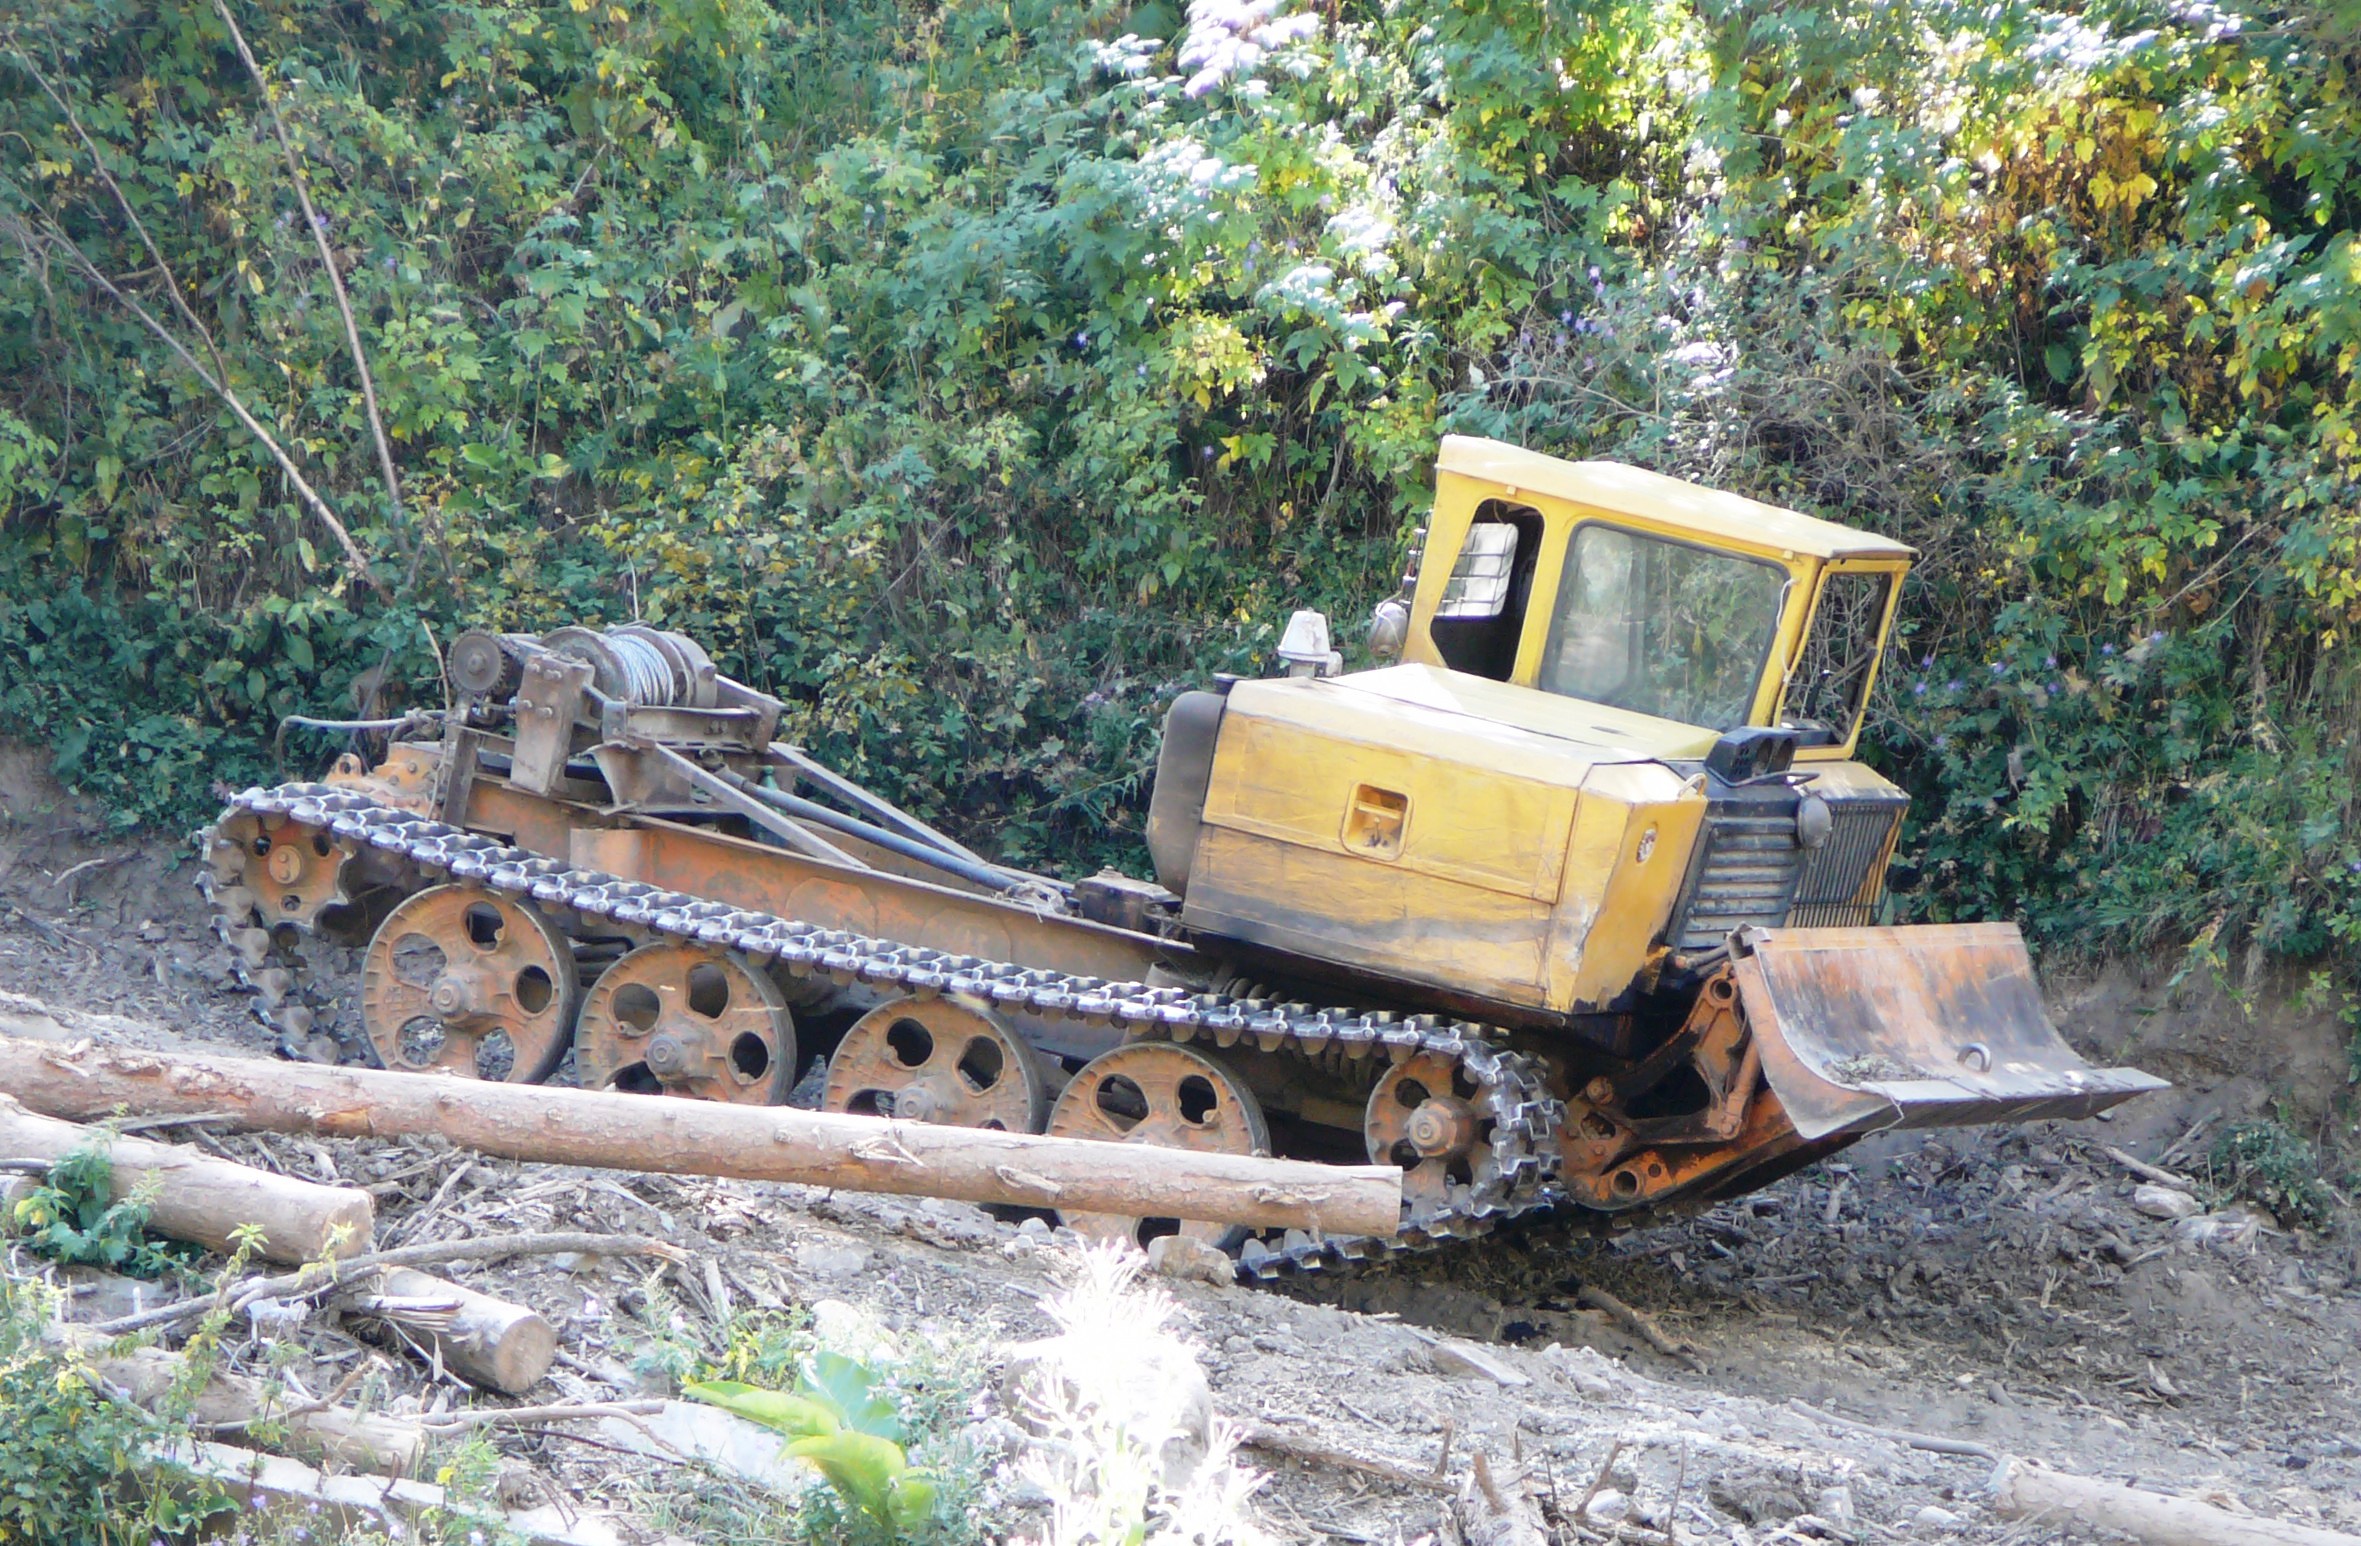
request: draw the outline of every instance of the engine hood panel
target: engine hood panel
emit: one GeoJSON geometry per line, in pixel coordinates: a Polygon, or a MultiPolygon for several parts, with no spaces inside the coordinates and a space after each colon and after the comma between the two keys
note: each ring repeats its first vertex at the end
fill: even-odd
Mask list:
{"type": "Polygon", "coordinates": [[[1548,904],[1558,896],[1578,787],[1599,755],[1597,749],[1541,738],[1432,705],[1419,705],[1328,681],[1292,680],[1239,683],[1230,692],[1203,814],[1207,825],[1548,904]]]}
{"type": "Polygon", "coordinates": [[[1597,763],[1702,758],[1719,738],[1714,731],[1423,664],[1407,664],[1315,682],[1255,683],[1257,687],[1315,687],[1332,694],[1381,698],[1404,723],[1449,724],[1452,734],[1474,735],[1514,751],[1532,750],[1544,756],[1563,757],[1572,748],[1585,768],[1597,763]]]}

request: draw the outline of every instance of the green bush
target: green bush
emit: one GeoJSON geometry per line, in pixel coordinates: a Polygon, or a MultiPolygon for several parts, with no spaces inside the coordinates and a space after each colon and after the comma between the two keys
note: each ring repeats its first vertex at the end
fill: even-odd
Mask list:
{"type": "Polygon", "coordinates": [[[365,27],[325,0],[240,12],[274,81],[358,313],[406,489],[403,515],[383,496],[339,320],[254,93],[210,6],[71,0],[21,17],[0,114],[1,233],[27,257],[0,279],[0,727],[52,745],[61,771],[129,819],[191,819],[223,785],[309,770],[266,750],[275,715],[437,701],[434,642],[457,628],[641,617],[709,639],[726,669],[788,699],[790,735],[1007,857],[1075,869],[1138,859],[1145,772],[1163,705],[1214,670],[1261,668],[1277,619],[1307,603],[1349,622],[1394,583],[1440,431],[1485,431],[1565,454],[1618,456],[1885,530],[1923,549],[1869,752],[1918,798],[1902,859],[1914,916],[2019,918],[2050,944],[2102,951],[2194,942],[2351,964],[2361,939],[2361,681],[2351,638],[2361,605],[2357,124],[2345,85],[2361,43],[2326,11],[1930,0],[1800,9],[1726,0],[1305,6],[1278,18],[1152,2],[380,0],[365,27]],[[131,316],[75,277],[62,236],[174,318],[140,241],[32,69],[69,100],[246,394],[340,508],[370,566],[361,585],[261,451],[131,316]]]}
{"type": "Polygon", "coordinates": [[[92,1543],[131,1540],[142,1532],[142,1521],[125,1514],[121,1479],[131,1458],[149,1441],[150,1426],[143,1414],[113,1405],[93,1391],[66,1355],[41,1337],[50,1312],[39,1288],[0,1276],[0,1429],[8,1438],[0,1447],[0,1546],[88,1546],[92,1543]]]}
{"type": "Polygon", "coordinates": [[[2212,1182],[2227,1195],[2250,1200],[2271,1211],[2282,1223],[2320,1230],[2329,1227],[2337,1217],[2336,1196],[2322,1180],[2320,1163],[2313,1146],[2278,1122],[2268,1119],[2235,1124],[2216,1141],[2210,1157],[2212,1182]]]}

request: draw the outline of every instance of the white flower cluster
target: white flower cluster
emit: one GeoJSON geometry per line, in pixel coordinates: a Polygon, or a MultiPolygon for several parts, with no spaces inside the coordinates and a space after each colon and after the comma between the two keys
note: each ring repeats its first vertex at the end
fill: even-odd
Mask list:
{"type": "Polygon", "coordinates": [[[1181,70],[1190,74],[1183,91],[1191,98],[1204,96],[1235,77],[1251,81],[1260,64],[1285,46],[1308,41],[1319,33],[1320,19],[1313,13],[1284,14],[1293,0],[1191,0],[1188,10],[1188,26],[1176,59],[1181,70]]]}

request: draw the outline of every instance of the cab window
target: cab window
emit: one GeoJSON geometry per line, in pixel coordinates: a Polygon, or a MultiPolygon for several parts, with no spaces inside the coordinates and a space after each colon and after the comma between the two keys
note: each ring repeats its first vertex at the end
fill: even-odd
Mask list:
{"type": "Polygon", "coordinates": [[[1437,604],[1429,632],[1447,668],[1504,681],[1511,675],[1522,636],[1542,525],[1539,513],[1527,507],[1489,499],[1477,508],[1437,604]]]}
{"type": "Polygon", "coordinates": [[[1746,724],[1776,637],[1787,576],[1784,568],[1759,560],[1593,522],[1577,526],[1569,542],[1557,605],[1539,674],[1539,686],[1548,691],[1708,729],[1725,730],[1746,724]]]}
{"type": "Polygon", "coordinates": [[[1799,731],[1799,745],[1840,745],[1849,740],[1860,716],[1896,576],[1889,572],[1837,572],[1825,576],[1803,647],[1788,680],[1781,725],[1799,731]]]}

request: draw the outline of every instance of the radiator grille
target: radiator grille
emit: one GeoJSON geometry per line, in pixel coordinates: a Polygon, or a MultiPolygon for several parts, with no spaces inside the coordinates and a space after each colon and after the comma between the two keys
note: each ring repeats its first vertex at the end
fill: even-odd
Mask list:
{"type": "Polygon", "coordinates": [[[1898,836],[1908,799],[1898,796],[1830,801],[1834,825],[1828,843],[1806,856],[1788,924],[1797,927],[1847,927],[1873,924],[1883,890],[1887,867],[1898,836]]]}
{"type": "Polygon", "coordinates": [[[1731,931],[1745,925],[1815,927],[1861,926],[1873,923],[1907,799],[1895,796],[1831,801],[1832,829],[1828,842],[1814,852],[1796,847],[1793,811],[1751,802],[1717,802],[1710,807],[1692,870],[1667,933],[1667,942],[1676,952],[1693,953],[1720,948],[1731,931]]]}
{"type": "Polygon", "coordinates": [[[1700,851],[1669,932],[1669,942],[1677,951],[1692,952],[1720,948],[1731,931],[1745,924],[1775,924],[1786,918],[1802,875],[1802,851],[1795,846],[1793,815],[1755,805],[1711,807],[1701,836],[1700,851]]]}

